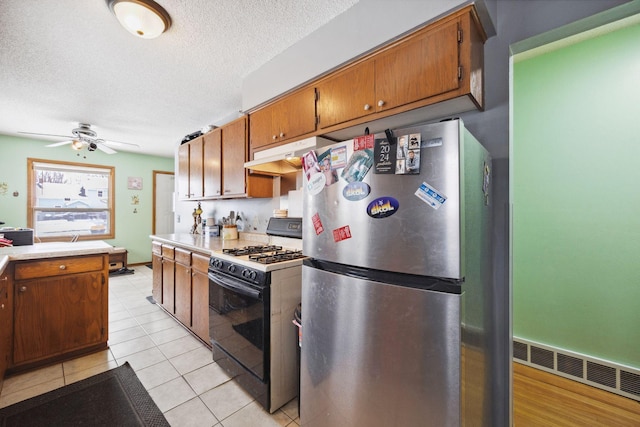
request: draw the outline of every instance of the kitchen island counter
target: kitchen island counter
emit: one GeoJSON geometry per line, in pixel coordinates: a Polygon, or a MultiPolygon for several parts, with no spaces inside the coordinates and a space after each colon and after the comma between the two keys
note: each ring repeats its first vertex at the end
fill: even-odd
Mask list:
{"type": "Polygon", "coordinates": [[[84,241],[80,242],[52,242],[21,246],[0,248],[0,266],[4,288],[5,302],[9,314],[4,321],[7,325],[3,341],[8,341],[9,345],[3,345],[4,364],[0,367],[0,378],[6,372],[13,373],[78,356],[107,348],[108,334],[108,280],[109,254],[114,247],[102,241],[84,241]]]}

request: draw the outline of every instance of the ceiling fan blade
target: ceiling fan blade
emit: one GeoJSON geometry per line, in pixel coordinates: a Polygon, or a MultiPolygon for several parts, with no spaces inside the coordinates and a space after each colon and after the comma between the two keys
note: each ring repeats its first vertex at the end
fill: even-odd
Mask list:
{"type": "Polygon", "coordinates": [[[116,151],[110,148],[104,144],[102,143],[98,143],[96,148],[102,151],[107,154],[113,154],[117,153],[116,151]]]}
{"type": "Polygon", "coordinates": [[[46,147],[55,147],[64,145],[69,144],[70,144],[74,141],[72,140],[65,140],[67,141],[63,141],[46,145],[46,147]]]}
{"type": "Polygon", "coordinates": [[[28,135],[40,136],[49,137],[69,138],[74,138],[74,136],[68,135],[60,135],[50,134],[36,133],[28,132],[18,131],[18,133],[28,135]]]}
{"type": "Polygon", "coordinates": [[[139,148],[139,145],[134,143],[130,143],[118,141],[110,140],[104,140],[104,143],[115,146],[129,146],[139,148]]]}

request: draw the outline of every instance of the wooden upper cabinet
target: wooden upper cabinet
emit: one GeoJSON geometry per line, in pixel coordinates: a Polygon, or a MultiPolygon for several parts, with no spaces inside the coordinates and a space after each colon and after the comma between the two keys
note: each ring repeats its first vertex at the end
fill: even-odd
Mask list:
{"type": "Polygon", "coordinates": [[[277,138],[281,141],[292,139],[301,135],[315,131],[316,127],[316,110],[315,105],[316,97],[315,90],[312,86],[292,94],[286,97],[278,103],[278,107],[274,112],[274,128],[277,138]]]}
{"type": "Polygon", "coordinates": [[[480,24],[473,7],[469,6],[425,27],[406,37],[338,71],[318,80],[315,84],[318,95],[317,108],[318,128],[329,132],[354,125],[467,95],[472,102],[464,106],[483,108],[483,46],[486,36],[480,24]]]}
{"type": "Polygon", "coordinates": [[[459,62],[458,21],[454,20],[432,28],[422,34],[380,54],[375,57],[375,77],[376,107],[377,111],[383,111],[436,95],[458,89],[460,83],[459,76],[459,62]]]}
{"type": "Polygon", "coordinates": [[[203,139],[204,143],[203,151],[204,155],[203,160],[204,164],[203,168],[204,182],[204,197],[219,197],[222,193],[222,181],[221,161],[222,157],[221,142],[222,130],[218,128],[204,135],[203,139]]]}
{"type": "Polygon", "coordinates": [[[311,86],[286,96],[282,99],[255,112],[250,114],[250,146],[252,150],[261,147],[286,141],[308,133],[316,131],[315,89],[311,86]]]}
{"type": "Polygon", "coordinates": [[[181,144],[178,149],[178,183],[179,199],[188,199],[190,194],[189,183],[189,145],[185,144],[181,144]]]}
{"type": "Polygon", "coordinates": [[[256,111],[256,112],[250,114],[250,145],[251,149],[262,147],[277,142],[277,139],[273,130],[273,106],[268,106],[256,111]]]}
{"type": "Polygon", "coordinates": [[[246,144],[247,120],[245,116],[222,127],[222,146],[223,194],[224,196],[245,194],[245,174],[244,163],[246,160],[247,149],[246,144]]]}
{"type": "Polygon", "coordinates": [[[316,87],[318,94],[317,108],[319,128],[324,128],[361,117],[375,112],[375,84],[374,61],[368,60],[348,68],[319,83],[316,87]]]}
{"type": "Polygon", "coordinates": [[[181,199],[197,199],[202,198],[204,194],[203,189],[203,167],[204,163],[203,152],[203,137],[201,136],[179,146],[178,151],[178,183],[179,195],[181,199]]]}
{"type": "Polygon", "coordinates": [[[203,136],[191,140],[188,144],[189,146],[189,190],[190,198],[202,198],[204,194],[203,189],[203,136]]]}

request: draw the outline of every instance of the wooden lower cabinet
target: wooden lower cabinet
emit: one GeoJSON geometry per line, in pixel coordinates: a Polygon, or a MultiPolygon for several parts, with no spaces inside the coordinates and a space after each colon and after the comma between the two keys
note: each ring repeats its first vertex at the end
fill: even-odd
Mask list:
{"type": "Polygon", "coordinates": [[[154,253],[152,256],[152,260],[153,276],[152,280],[153,284],[152,289],[152,296],[154,300],[157,304],[162,304],[162,290],[163,292],[162,283],[162,256],[154,253]]]}
{"type": "Polygon", "coordinates": [[[12,308],[12,295],[13,295],[11,266],[9,264],[0,276],[0,389],[1,391],[4,375],[11,361],[12,338],[12,327],[13,323],[12,308]]]}
{"type": "Polygon", "coordinates": [[[167,245],[162,245],[162,300],[161,304],[163,308],[172,314],[175,314],[175,268],[174,253],[175,247],[167,245]]]}
{"type": "Polygon", "coordinates": [[[153,242],[154,253],[152,253],[153,265],[153,285],[154,299],[168,312],[195,335],[208,345],[210,345],[209,332],[208,278],[208,270],[209,256],[182,248],[162,243],[162,251],[157,250],[158,242],[153,242]]]}
{"type": "Polygon", "coordinates": [[[14,264],[15,272],[13,287],[13,346],[11,366],[34,365],[58,358],[62,358],[67,354],[80,354],[84,349],[88,351],[102,347],[106,348],[108,335],[108,254],[29,261],[19,261],[14,264]]]}
{"type": "Polygon", "coordinates": [[[176,259],[175,268],[175,316],[184,326],[191,327],[191,252],[177,247],[175,250],[176,259]]]}
{"type": "Polygon", "coordinates": [[[191,279],[192,297],[192,329],[195,334],[204,341],[209,344],[210,343],[209,328],[209,288],[208,269],[209,257],[193,253],[192,256],[192,275],[191,279]]]}

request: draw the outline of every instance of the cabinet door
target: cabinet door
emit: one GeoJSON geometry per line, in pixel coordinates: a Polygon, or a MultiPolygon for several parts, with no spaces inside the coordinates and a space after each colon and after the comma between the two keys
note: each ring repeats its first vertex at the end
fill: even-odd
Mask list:
{"type": "Polygon", "coordinates": [[[223,194],[224,196],[233,195],[241,195],[245,193],[245,179],[246,173],[244,167],[244,163],[246,160],[246,128],[247,118],[243,117],[228,124],[222,127],[222,144],[223,194]]]}
{"type": "Polygon", "coordinates": [[[154,253],[152,256],[153,279],[152,288],[152,295],[157,304],[162,304],[162,285],[163,283],[162,278],[163,274],[162,269],[162,257],[154,253]]]}
{"type": "Polygon", "coordinates": [[[4,272],[0,277],[0,391],[1,389],[5,372],[10,362],[11,350],[13,313],[12,309],[11,298],[13,291],[11,278],[10,267],[6,267],[4,272]]]}
{"type": "Polygon", "coordinates": [[[216,197],[222,195],[221,170],[221,162],[222,158],[221,145],[221,129],[218,128],[206,134],[203,139],[204,143],[204,155],[203,160],[204,164],[203,168],[204,182],[204,197],[216,197]]]}
{"type": "Polygon", "coordinates": [[[175,297],[174,299],[175,291],[175,263],[172,259],[163,258],[162,263],[162,305],[169,313],[175,313],[175,297]]]}
{"type": "Polygon", "coordinates": [[[376,111],[375,105],[374,72],[374,62],[370,60],[349,68],[321,82],[316,86],[318,93],[317,111],[320,128],[325,128],[370,114],[376,111]]]}
{"type": "Polygon", "coordinates": [[[14,336],[13,361],[14,365],[37,360],[71,351],[106,341],[105,315],[107,304],[106,280],[103,272],[91,272],[47,279],[16,281],[14,288],[14,336]]]}
{"type": "Polygon", "coordinates": [[[209,303],[208,299],[209,291],[209,282],[207,274],[208,272],[209,257],[193,253],[192,258],[192,326],[193,332],[206,343],[210,345],[209,330],[209,303]]]}
{"type": "Polygon", "coordinates": [[[198,137],[188,143],[189,147],[189,190],[190,198],[202,198],[204,194],[203,189],[203,146],[204,137],[198,137]]]}
{"type": "Polygon", "coordinates": [[[179,263],[175,263],[175,316],[184,326],[191,327],[191,267],[179,263]]]}
{"type": "Polygon", "coordinates": [[[275,127],[274,131],[278,141],[285,141],[316,130],[315,88],[311,87],[285,97],[277,105],[275,110],[273,119],[275,127]]]}
{"type": "Polygon", "coordinates": [[[178,149],[178,183],[179,199],[187,199],[190,197],[189,180],[189,144],[181,144],[178,149]]]}
{"type": "Polygon", "coordinates": [[[252,150],[277,142],[277,137],[273,129],[274,128],[273,121],[273,114],[274,106],[267,106],[249,115],[249,122],[250,130],[249,134],[250,138],[250,145],[252,150]]]}
{"type": "Polygon", "coordinates": [[[459,85],[458,71],[459,63],[458,20],[453,20],[430,29],[424,33],[401,44],[375,57],[375,83],[377,111],[382,111],[457,89],[459,85]]]}

